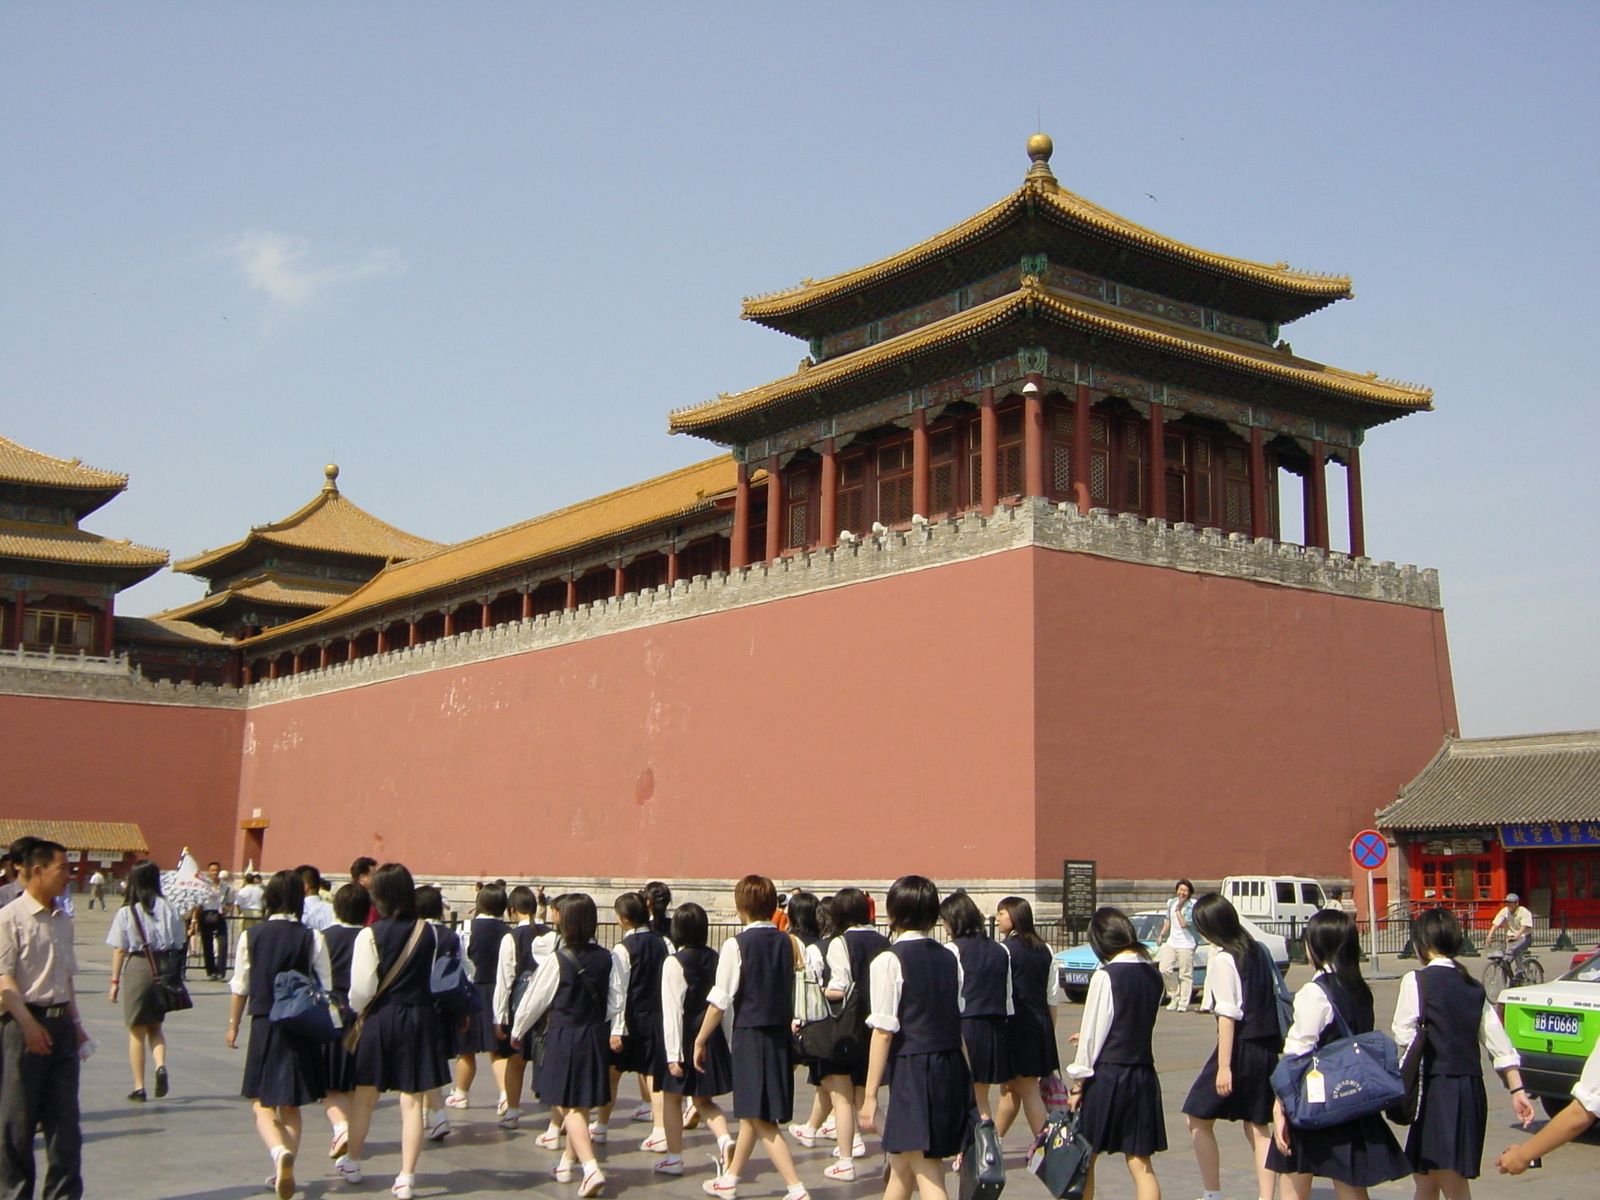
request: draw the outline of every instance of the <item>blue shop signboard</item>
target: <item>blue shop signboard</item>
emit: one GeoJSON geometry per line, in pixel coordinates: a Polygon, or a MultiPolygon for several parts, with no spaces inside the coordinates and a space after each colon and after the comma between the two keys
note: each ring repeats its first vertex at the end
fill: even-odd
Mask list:
{"type": "Polygon", "coordinates": [[[1600,846],[1600,821],[1589,821],[1537,823],[1506,825],[1500,826],[1503,845],[1508,849],[1540,847],[1579,847],[1600,846]]]}

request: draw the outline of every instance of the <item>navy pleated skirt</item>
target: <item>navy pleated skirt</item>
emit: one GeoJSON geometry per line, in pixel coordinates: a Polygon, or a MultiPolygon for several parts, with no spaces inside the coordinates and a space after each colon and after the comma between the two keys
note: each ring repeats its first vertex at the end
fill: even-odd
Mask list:
{"type": "Polygon", "coordinates": [[[1095,1063],[1095,1074],[1086,1081],[1080,1109],[1080,1130],[1097,1152],[1145,1157],[1168,1150],[1160,1084],[1154,1066],[1107,1063],[1095,1063]]]}
{"type": "Polygon", "coordinates": [[[598,1108],[610,1101],[609,1050],[609,1021],[588,1024],[552,1026],[544,1034],[543,1057],[537,1068],[534,1087],[539,1098],[548,1105],[584,1109],[598,1108]]]}
{"type": "Polygon", "coordinates": [[[731,1042],[733,1114],[736,1118],[783,1124],[790,1121],[793,1115],[794,1081],[791,1032],[787,1026],[755,1027],[735,1026],[731,1042]]]}
{"type": "Polygon", "coordinates": [[[1268,1150],[1267,1169],[1284,1174],[1303,1173],[1364,1188],[1408,1177],[1412,1169],[1389,1126],[1381,1115],[1374,1114],[1342,1125],[1319,1129],[1290,1129],[1290,1154],[1279,1152],[1275,1143],[1268,1150]]]}
{"type": "Polygon", "coordinates": [[[920,1152],[928,1158],[945,1159],[962,1153],[967,1147],[977,1115],[971,1076],[965,1056],[959,1049],[921,1054],[895,1054],[888,1062],[889,1098],[883,1124],[882,1143],[885,1153],[920,1152]]]}
{"type": "Polygon", "coordinates": [[[1027,1013],[1016,1013],[1005,1018],[1011,1066],[1015,1073],[1011,1078],[1042,1078],[1059,1070],[1060,1064],[1054,1029],[1047,1018],[1027,1013]]]}
{"type": "Polygon", "coordinates": [[[973,1082],[979,1084],[1001,1084],[1018,1077],[1019,1073],[1013,1068],[1006,1016],[962,1017],[961,1030],[973,1082]]]}
{"type": "Polygon", "coordinates": [[[492,1008],[493,993],[495,984],[491,983],[475,983],[483,1002],[480,1010],[471,1016],[466,1033],[453,1033],[453,1055],[488,1053],[504,1055],[508,1047],[495,1035],[492,1008]]]}
{"type": "Polygon", "coordinates": [[[637,1072],[651,1077],[666,1073],[666,1060],[662,1035],[660,1014],[643,1014],[637,1024],[630,1013],[627,1035],[624,1037],[622,1050],[611,1055],[612,1066],[625,1074],[637,1072]]]}
{"type": "Polygon", "coordinates": [[[284,1032],[266,1016],[252,1016],[241,1095],[266,1107],[299,1107],[319,1101],[327,1094],[326,1072],[320,1046],[284,1032]]]}
{"type": "Polygon", "coordinates": [[[1279,1058],[1279,1050],[1274,1039],[1237,1039],[1234,1044],[1232,1068],[1232,1090],[1228,1097],[1219,1096],[1216,1091],[1218,1059],[1215,1048],[1191,1088],[1182,1107],[1182,1113],[1201,1119],[1243,1121],[1259,1125],[1272,1125],[1275,1095],[1271,1085],[1271,1074],[1279,1058]]]}
{"type": "Polygon", "coordinates": [[[375,1087],[380,1091],[419,1093],[449,1084],[451,1076],[447,1059],[445,1035],[438,1012],[430,1005],[389,1004],[381,1007],[366,1020],[355,1054],[355,1081],[357,1085],[375,1087]]]}
{"type": "Polygon", "coordinates": [[[1486,1090],[1482,1076],[1430,1076],[1426,1077],[1420,1114],[1410,1128],[1404,1152],[1414,1171],[1421,1173],[1437,1170],[1449,1170],[1471,1180],[1480,1174],[1488,1114],[1486,1090]]]}
{"type": "MultiPolygon", "coordinates": [[[[684,1074],[680,1079],[664,1069],[656,1077],[656,1088],[668,1094],[710,1098],[728,1094],[733,1090],[733,1071],[731,1055],[723,1028],[719,1026],[708,1041],[706,1048],[706,1068],[697,1072],[691,1061],[682,1063],[684,1074]]],[[[686,1036],[684,1042],[684,1053],[692,1058],[693,1039],[686,1036]]]]}

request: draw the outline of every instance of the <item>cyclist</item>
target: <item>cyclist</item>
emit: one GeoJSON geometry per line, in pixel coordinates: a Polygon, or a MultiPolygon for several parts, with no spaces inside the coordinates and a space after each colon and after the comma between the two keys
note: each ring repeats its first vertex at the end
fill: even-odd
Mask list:
{"type": "Polygon", "coordinates": [[[1494,917],[1491,924],[1490,941],[1498,934],[1504,938],[1508,966],[1513,980],[1520,980],[1524,973],[1525,956],[1531,945],[1534,918],[1530,910],[1521,904],[1518,894],[1512,893],[1507,895],[1504,906],[1494,917]]]}

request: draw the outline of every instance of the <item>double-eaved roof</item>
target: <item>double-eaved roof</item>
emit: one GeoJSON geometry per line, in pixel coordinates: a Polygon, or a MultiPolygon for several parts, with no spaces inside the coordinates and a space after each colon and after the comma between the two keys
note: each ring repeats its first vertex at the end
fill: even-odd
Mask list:
{"type": "Polygon", "coordinates": [[[1402,789],[1398,799],[1377,814],[1376,824],[1382,829],[1413,830],[1484,827],[1512,824],[1600,820],[1600,730],[1449,740],[1418,776],[1402,789]]]}

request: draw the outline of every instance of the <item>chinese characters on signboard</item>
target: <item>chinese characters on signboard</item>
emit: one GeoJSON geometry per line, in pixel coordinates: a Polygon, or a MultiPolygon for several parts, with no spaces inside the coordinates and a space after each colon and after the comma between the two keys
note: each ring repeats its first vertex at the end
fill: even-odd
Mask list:
{"type": "Polygon", "coordinates": [[[1600,846],[1600,821],[1578,821],[1506,825],[1501,827],[1502,840],[1507,849],[1527,848],[1576,847],[1600,846]]]}

